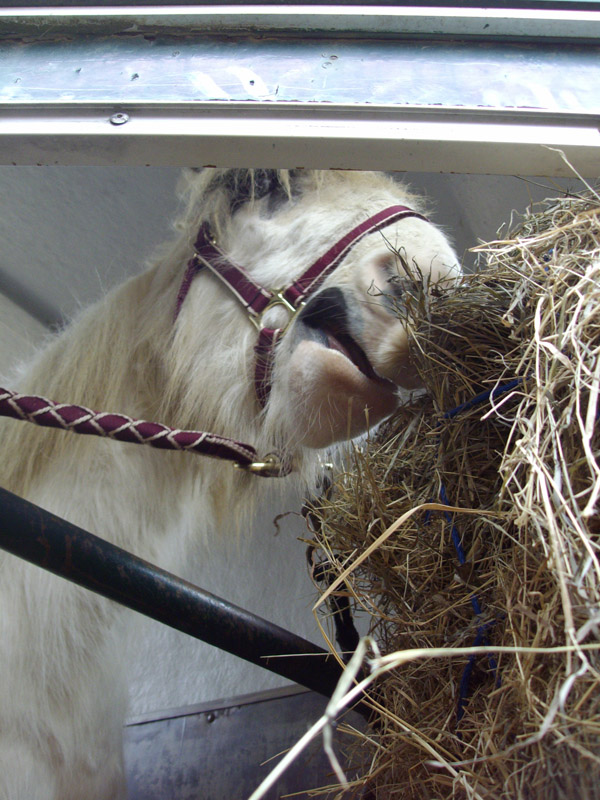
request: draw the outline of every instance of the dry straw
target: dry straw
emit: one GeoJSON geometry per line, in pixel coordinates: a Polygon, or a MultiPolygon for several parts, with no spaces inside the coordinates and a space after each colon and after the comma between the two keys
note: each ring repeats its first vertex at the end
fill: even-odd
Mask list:
{"type": "Polygon", "coordinates": [[[437,798],[600,798],[600,659],[596,647],[600,639],[599,467],[600,305],[600,198],[594,193],[547,202],[529,215],[505,239],[478,247],[487,264],[455,290],[407,294],[397,309],[410,327],[413,354],[428,394],[405,405],[366,447],[355,450],[345,472],[338,475],[331,493],[314,504],[322,526],[314,537],[339,578],[327,595],[350,593],[355,604],[371,614],[371,635],[384,656],[371,658],[374,722],[356,748],[364,764],[360,779],[330,795],[433,800],[437,798]]]}

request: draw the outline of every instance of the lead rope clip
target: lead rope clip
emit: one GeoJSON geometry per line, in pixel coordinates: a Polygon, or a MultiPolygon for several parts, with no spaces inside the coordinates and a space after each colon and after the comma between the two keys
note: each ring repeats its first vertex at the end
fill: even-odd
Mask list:
{"type": "Polygon", "coordinates": [[[267,455],[263,461],[252,462],[247,464],[235,463],[233,465],[235,469],[242,470],[261,477],[283,477],[291,472],[291,465],[286,464],[275,452],[267,455]]]}

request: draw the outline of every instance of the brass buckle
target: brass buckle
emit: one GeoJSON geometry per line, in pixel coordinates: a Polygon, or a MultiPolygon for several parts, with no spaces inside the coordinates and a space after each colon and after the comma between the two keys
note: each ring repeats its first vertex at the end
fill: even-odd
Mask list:
{"type": "Polygon", "coordinates": [[[266,456],[263,462],[254,462],[247,464],[243,464],[235,462],[233,464],[234,468],[262,477],[281,477],[286,475],[289,471],[279,457],[274,452],[266,456]]]}
{"type": "Polygon", "coordinates": [[[272,296],[264,309],[258,314],[249,314],[249,319],[259,332],[263,327],[263,318],[266,313],[273,308],[280,305],[284,307],[289,313],[289,318],[286,324],[280,329],[282,334],[286,332],[304,306],[304,302],[300,303],[297,308],[291,303],[287,299],[284,294],[286,289],[270,289],[272,296]]]}

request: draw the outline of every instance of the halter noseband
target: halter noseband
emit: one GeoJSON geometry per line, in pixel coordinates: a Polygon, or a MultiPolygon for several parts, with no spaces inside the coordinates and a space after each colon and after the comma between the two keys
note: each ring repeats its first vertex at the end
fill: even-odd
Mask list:
{"type": "Polygon", "coordinates": [[[250,319],[259,332],[258,341],[255,347],[256,356],[254,381],[256,394],[262,408],[266,405],[271,387],[271,377],[276,345],[302,309],[308,298],[318,290],[324,281],[343,261],[352,248],[365,236],[407,217],[415,217],[428,221],[426,217],[405,206],[393,205],[375,214],[355,227],[339,240],[299,277],[283,289],[268,289],[255,281],[243,267],[232,262],[218,246],[207,223],[201,226],[195,244],[195,252],[189,262],[177,297],[175,319],[178,315],[195,275],[205,267],[218,277],[237,298],[247,311],[250,319]],[[280,304],[291,314],[285,326],[275,329],[262,326],[262,318],[267,311],[280,304]]]}

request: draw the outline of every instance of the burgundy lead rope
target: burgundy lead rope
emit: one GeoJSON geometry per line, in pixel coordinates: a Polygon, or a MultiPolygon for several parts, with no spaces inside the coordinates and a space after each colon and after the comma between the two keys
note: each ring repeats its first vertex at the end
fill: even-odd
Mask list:
{"type": "Polygon", "coordinates": [[[175,429],[159,423],[137,420],[122,414],[95,412],[82,406],[56,403],[43,397],[23,395],[0,387],[0,415],[20,420],[29,421],[39,425],[85,434],[98,435],[124,442],[146,444],[156,448],[194,452],[213,457],[233,461],[243,466],[248,466],[257,460],[256,450],[252,447],[224,437],[204,432],[175,429]]]}

